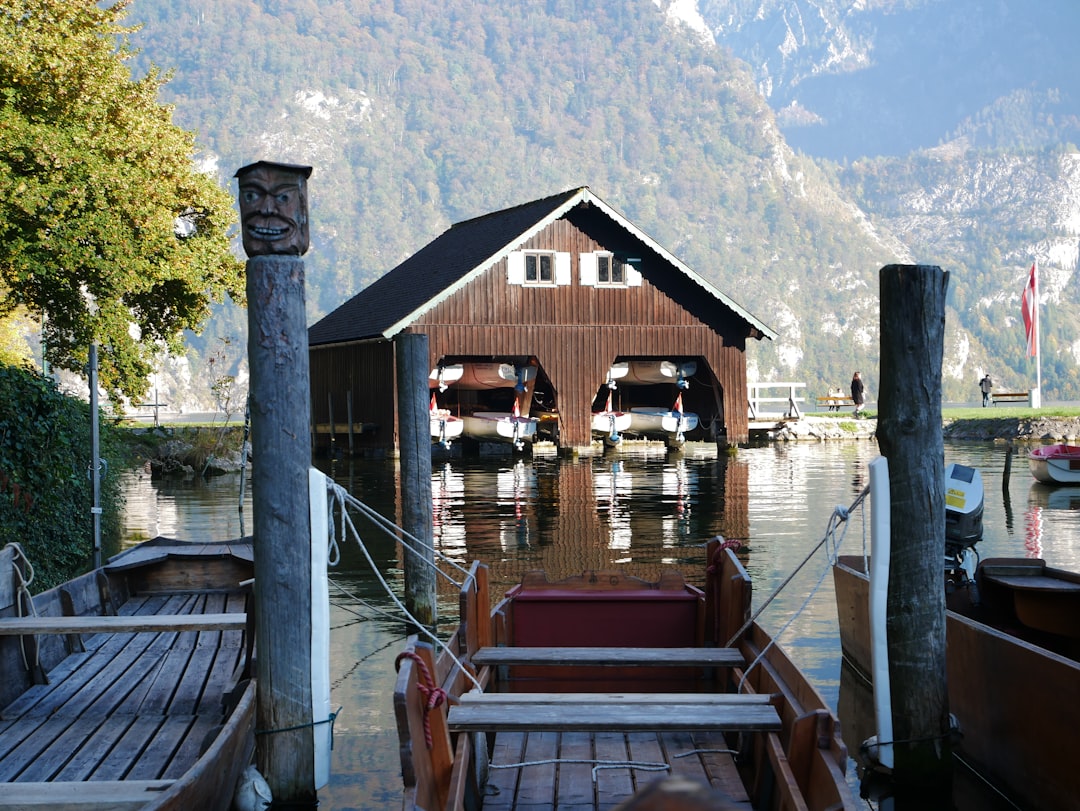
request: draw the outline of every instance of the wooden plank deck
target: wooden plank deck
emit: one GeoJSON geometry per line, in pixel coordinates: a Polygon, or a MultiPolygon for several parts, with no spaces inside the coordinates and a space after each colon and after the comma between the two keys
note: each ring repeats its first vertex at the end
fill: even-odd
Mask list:
{"type": "MultiPolygon", "coordinates": [[[[72,797],[78,799],[78,781],[115,782],[114,795],[134,798],[160,790],[164,782],[179,777],[195,760],[208,733],[224,719],[222,701],[246,655],[243,626],[244,594],[212,592],[195,594],[153,595],[124,604],[121,615],[104,624],[84,623],[88,627],[111,627],[120,633],[92,633],[82,637],[85,652],[71,654],[49,673],[50,683],[33,686],[0,711],[0,782],[13,784],[0,787],[0,809],[17,800],[12,786],[18,785],[26,805],[33,808],[34,796],[47,807],[61,807],[72,797]],[[185,615],[179,628],[166,618],[152,619],[159,612],[185,615]],[[54,780],[52,787],[39,784],[54,780]],[[170,630],[157,630],[160,623],[170,630]]],[[[53,632],[72,633],[70,624],[53,632]]]]}
{"type": "Polygon", "coordinates": [[[732,752],[720,732],[635,732],[631,733],[603,732],[592,733],[543,731],[539,732],[499,732],[491,751],[490,776],[484,799],[484,811],[508,811],[513,808],[535,811],[609,811],[654,781],[670,775],[682,776],[728,793],[734,808],[752,808],[737,774],[732,752]],[[666,769],[645,768],[654,764],[664,764],[666,769]]]}

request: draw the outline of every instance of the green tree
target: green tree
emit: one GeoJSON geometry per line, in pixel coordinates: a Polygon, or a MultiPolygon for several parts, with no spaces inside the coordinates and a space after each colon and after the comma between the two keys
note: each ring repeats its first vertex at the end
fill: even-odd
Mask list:
{"type": "Polygon", "coordinates": [[[0,281],[7,292],[0,304],[0,315],[20,305],[44,317],[48,361],[58,367],[82,371],[93,339],[101,345],[100,381],[110,393],[139,397],[146,392],[153,357],[163,346],[180,353],[182,329],[199,330],[212,304],[228,294],[242,301],[242,264],[230,253],[228,231],[236,221],[230,194],[214,178],[196,170],[194,136],[172,124],[172,110],[156,100],[166,79],[153,67],[141,78],[133,78],[127,64],[133,55],[126,38],[134,29],[120,25],[130,2],[121,0],[108,7],[76,0],[0,0],[0,145],[0,281]]]}

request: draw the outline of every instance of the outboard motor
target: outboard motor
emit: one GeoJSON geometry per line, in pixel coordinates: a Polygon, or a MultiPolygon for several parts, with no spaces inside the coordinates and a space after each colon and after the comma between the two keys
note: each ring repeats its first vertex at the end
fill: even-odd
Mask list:
{"type": "Polygon", "coordinates": [[[974,550],[975,544],[983,538],[982,522],[984,507],[984,492],[981,474],[977,469],[951,462],[945,469],[945,568],[947,589],[973,586],[974,565],[970,569],[963,564],[968,550],[974,550]]]}

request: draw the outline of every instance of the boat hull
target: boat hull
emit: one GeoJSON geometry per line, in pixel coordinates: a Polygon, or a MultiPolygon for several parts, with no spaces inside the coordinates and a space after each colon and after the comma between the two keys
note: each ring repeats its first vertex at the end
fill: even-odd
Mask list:
{"type": "MultiPolygon", "coordinates": [[[[542,572],[531,572],[489,611],[487,567],[475,562],[458,599],[462,623],[437,659],[429,645],[412,638],[399,658],[394,697],[404,784],[402,810],[483,808],[486,796],[499,808],[527,807],[539,811],[572,806],[582,811],[612,807],[637,796],[628,776],[595,779],[593,762],[667,761],[670,773],[696,782],[709,801],[699,807],[780,808],[840,811],[857,807],[844,775],[848,757],[836,719],[819,693],[762,628],[750,620],[750,579],[732,551],[711,543],[706,559],[711,562],[704,589],[695,588],[671,570],[653,584],[611,569],[551,583],[542,572]],[[466,787],[475,774],[472,751],[475,731],[486,731],[491,755],[486,784],[467,801],[466,787]],[[451,699],[432,712],[425,697],[437,683],[451,699]],[[460,662],[475,674],[483,693],[464,677],[460,662]],[[697,748],[708,755],[679,761],[680,753],[697,748]],[[553,759],[563,760],[557,769],[534,765],[553,759]],[[730,756],[738,738],[739,761],[730,756]]],[[[635,778],[639,791],[657,778],[643,774],[635,778]]]]}
{"type": "Polygon", "coordinates": [[[478,441],[499,442],[531,442],[535,435],[538,420],[531,417],[514,416],[506,412],[479,412],[463,417],[463,430],[465,435],[478,441]]]}
{"type": "Polygon", "coordinates": [[[536,368],[532,366],[517,367],[512,363],[489,362],[470,362],[444,366],[433,369],[429,377],[429,388],[445,388],[451,386],[456,389],[475,390],[506,388],[527,384],[536,378],[536,368]]]}
{"type": "Polygon", "coordinates": [[[1057,444],[1056,445],[1044,446],[1031,450],[1028,457],[1030,471],[1037,481],[1047,484],[1080,485],[1080,446],[1057,444]]]}
{"type": "Polygon", "coordinates": [[[662,437],[683,435],[697,428],[698,424],[698,416],[694,413],[673,411],[669,409],[649,407],[633,407],[631,411],[631,421],[627,430],[631,432],[646,436],[658,436],[662,437]]]}
{"type": "Polygon", "coordinates": [[[630,428],[632,417],[630,413],[624,412],[607,411],[603,412],[593,412],[591,426],[594,434],[605,437],[616,436],[626,431],[630,428]]]}
{"type": "Polygon", "coordinates": [[[697,367],[694,361],[677,362],[668,360],[636,360],[618,362],[612,365],[609,371],[609,379],[618,383],[630,385],[647,385],[665,383],[678,383],[692,377],[696,373],[697,367]]]}
{"type": "Polygon", "coordinates": [[[160,811],[197,808],[218,811],[230,809],[236,786],[254,751],[255,681],[250,671],[251,626],[245,618],[251,587],[239,585],[254,576],[251,542],[198,544],[158,538],[122,552],[100,568],[33,597],[34,613],[0,599],[0,703],[7,708],[0,734],[0,808],[41,807],[46,798],[52,807],[116,807],[160,811]],[[49,684],[33,684],[22,659],[22,643],[31,643],[49,684]],[[80,633],[86,652],[68,654],[71,625],[97,629],[80,633]],[[40,623],[35,636],[18,635],[24,622],[40,623]],[[115,609],[103,614],[103,604],[115,609]]]}
{"type": "MultiPolygon", "coordinates": [[[[1015,610],[1027,601],[1003,591],[989,580],[980,579],[981,608],[974,617],[953,609],[946,613],[946,651],[949,709],[959,722],[962,737],[959,753],[1001,791],[1025,808],[1068,808],[1080,794],[1080,770],[1076,769],[1072,744],[1080,719],[1080,706],[1069,697],[1080,695],[1080,662],[1002,630],[980,619],[1007,618],[1011,627],[1022,627],[1021,616],[1044,628],[1031,630],[1030,639],[1058,637],[1074,650],[1080,649],[1080,579],[1057,581],[1070,585],[1032,593],[1037,606],[1015,610]],[[1041,597],[1064,599],[1065,603],[1041,606],[1041,597]],[[1047,632],[1048,626],[1065,633],[1047,632]]],[[[870,671],[870,631],[867,618],[870,584],[860,556],[841,556],[833,569],[840,636],[844,657],[866,679],[870,671]]],[[[1020,571],[1042,561],[990,559],[983,562],[981,572],[1008,563],[1020,571]]],[[[955,608],[969,601],[962,591],[949,600],[955,608]]]]}
{"type": "Polygon", "coordinates": [[[464,421],[460,418],[447,413],[441,413],[437,414],[433,412],[430,417],[430,433],[433,441],[445,444],[461,437],[464,431],[464,421]]]}

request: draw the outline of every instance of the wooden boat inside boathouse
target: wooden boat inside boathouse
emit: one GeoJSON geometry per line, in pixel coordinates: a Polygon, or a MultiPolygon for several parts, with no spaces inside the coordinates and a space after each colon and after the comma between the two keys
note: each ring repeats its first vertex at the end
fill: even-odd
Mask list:
{"type": "Polygon", "coordinates": [[[398,446],[397,348],[400,335],[421,334],[427,337],[433,408],[460,419],[479,413],[514,415],[536,421],[536,437],[549,440],[562,451],[589,448],[593,440],[593,414],[599,410],[675,409],[695,415],[688,439],[735,446],[749,437],[745,351],[749,339],[776,338],[775,333],[586,188],[582,187],[458,223],[309,328],[314,449],[370,455],[393,454],[398,446]],[[511,366],[516,378],[505,386],[458,386],[439,370],[482,365],[511,366]],[[694,371],[668,380],[620,382],[615,371],[634,363],[694,371]]]}

